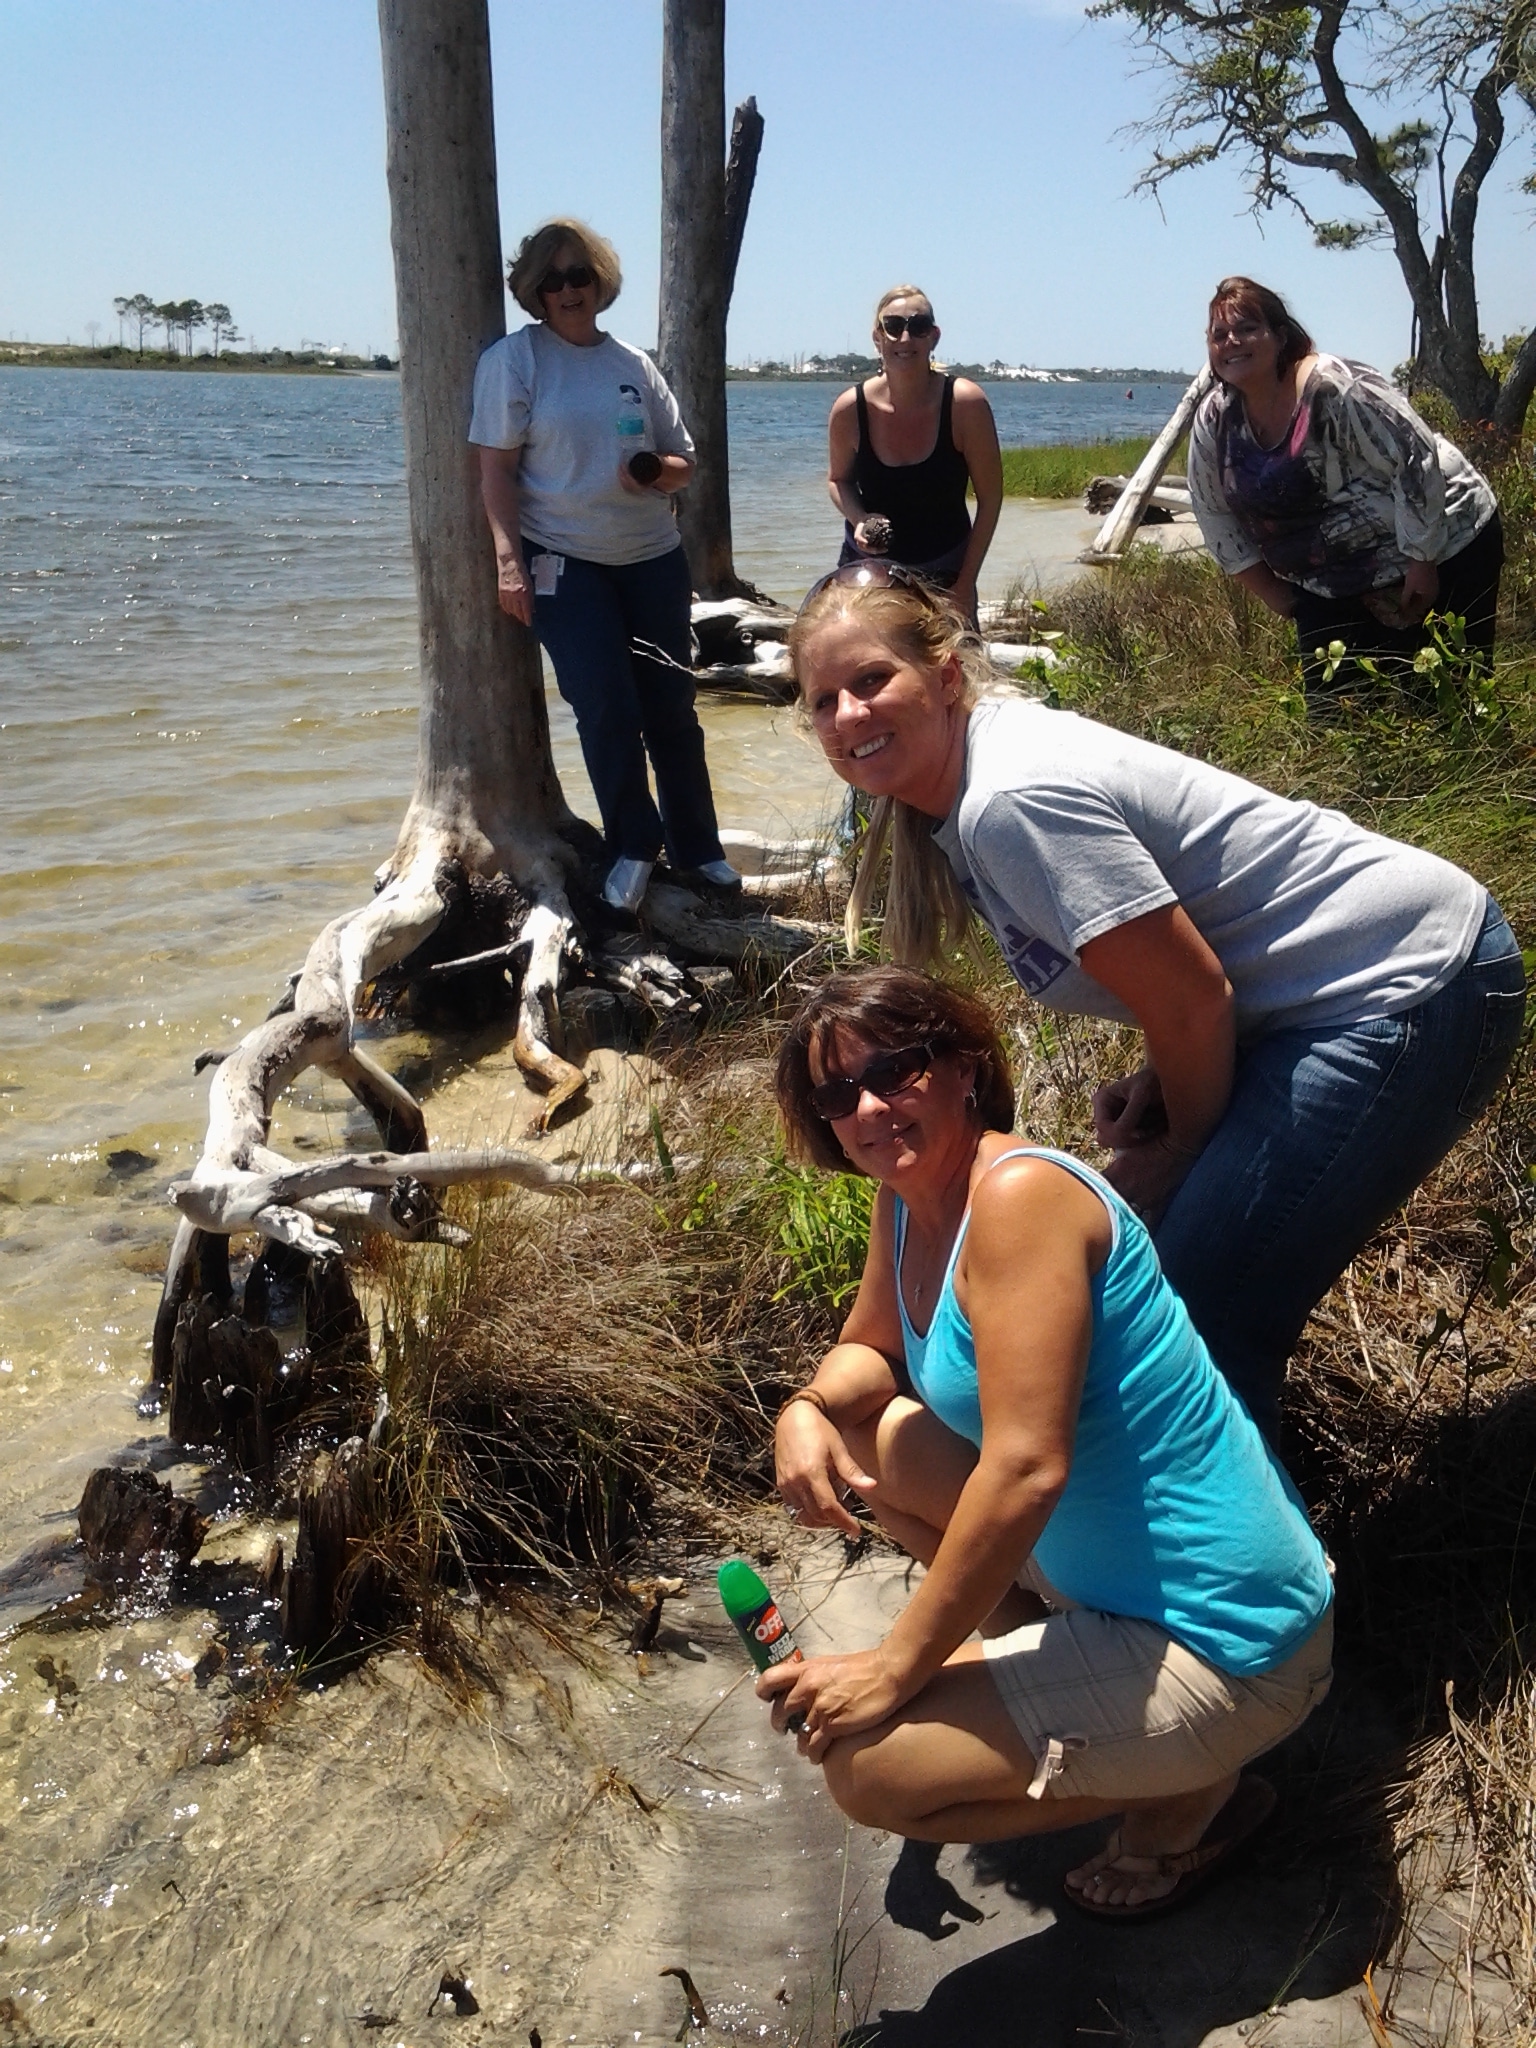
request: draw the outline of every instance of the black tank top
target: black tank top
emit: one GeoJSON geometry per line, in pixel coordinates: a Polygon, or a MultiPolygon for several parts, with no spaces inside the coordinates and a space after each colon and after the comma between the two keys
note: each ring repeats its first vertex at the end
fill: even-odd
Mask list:
{"type": "Polygon", "coordinates": [[[952,426],[954,377],[945,376],[936,441],[929,455],[920,462],[895,466],[883,464],[873,451],[864,385],[856,389],[858,443],[852,483],[868,513],[881,513],[892,521],[893,535],[889,558],[913,566],[934,562],[965,544],[972,526],[966,503],[969,474],[966,458],[954,445],[952,426]]]}

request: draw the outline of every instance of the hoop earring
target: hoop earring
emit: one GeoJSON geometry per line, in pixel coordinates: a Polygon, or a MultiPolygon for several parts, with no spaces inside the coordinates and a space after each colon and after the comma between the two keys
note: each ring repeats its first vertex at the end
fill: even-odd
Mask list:
{"type": "Polygon", "coordinates": [[[973,1112],[979,1109],[979,1104],[976,1083],[974,1079],[964,1101],[966,1107],[973,1112]]]}

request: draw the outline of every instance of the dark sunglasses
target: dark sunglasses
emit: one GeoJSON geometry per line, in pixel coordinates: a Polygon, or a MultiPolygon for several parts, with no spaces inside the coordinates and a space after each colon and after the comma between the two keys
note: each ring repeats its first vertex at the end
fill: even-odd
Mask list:
{"type": "Polygon", "coordinates": [[[834,1122],[854,1113],[865,1090],[885,1101],[911,1087],[932,1067],[934,1055],[932,1046],[926,1043],[873,1056],[856,1076],[834,1076],[811,1088],[809,1099],[814,1112],[822,1121],[834,1122]]]}
{"type": "Polygon", "coordinates": [[[880,326],[884,334],[892,340],[900,340],[904,335],[916,339],[922,339],[934,330],[936,324],[933,315],[920,313],[909,316],[897,316],[893,314],[883,314],[880,318],[880,326]]]}
{"type": "Polygon", "coordinates": [[[552,267],[544,273],[536,288],[540,297],[552,295],[565,289],[582,290],[594,283],[596,274],[588,264],[575,264],[563,270],[552,267]]]}

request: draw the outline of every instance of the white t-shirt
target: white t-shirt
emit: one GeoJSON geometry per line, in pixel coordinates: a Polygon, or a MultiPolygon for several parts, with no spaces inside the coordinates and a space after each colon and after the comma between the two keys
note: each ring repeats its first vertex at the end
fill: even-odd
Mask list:
{"type": "Polygon", "coordinates": [[[970,715],[965,782],[955,808],[933,832],[965,891],[996,936],[1018,983],[1049,1008],[1135,1021],[1077,962],[1083,944],[1165,904],[1180,904],[1219,959],[1234,990],[1239,1036],[1385,1017],[1413,1007],[1447,983],[1469,957],[1488,902],[1482,886],[1446,860],[1363,829],[1339,812],[1284,798],[1223,770],[1087,719],[1023,699],[983,700],[970,715]]]}
{"type": "Polygon", "coordinates": [[[589,348],[567,342],[538,321],[490,345],[477,366],[469,440],[476,445],[523,451],[519,479],[523,535],[534,547],[608,565],[624,565],[660,557],[681,545],[672,506],[661,494],[631,495],[617,480],[619,461],[643,449],[693,458],[694,447],[669,388],[649,356],[608,335],[589,348]]]}

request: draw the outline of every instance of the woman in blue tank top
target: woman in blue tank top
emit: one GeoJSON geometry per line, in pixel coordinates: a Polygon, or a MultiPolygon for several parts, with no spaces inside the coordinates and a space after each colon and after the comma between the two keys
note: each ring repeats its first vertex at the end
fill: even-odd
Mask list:
{"type": "Polygon", "coordinates": [[[877,1649],[777,1667],[758,1683],[779,1727],[803,1715],[800,1743],[852,1818],[923,1841],[992,1840],[1123,1816],[1102,1852],[1066,1877],[1067,1898],[1098,1915],[1138,1918],[1181,1902],[1270,1814],[1274,1791],[1242,1766],[1290,1734],[1325,1694],[1331,1674],[1332,1600],[1327,1562],[1291,1485],[1164,1280],[1144,1225],[1105,1181],[1070,1157],[1012,1141],[1013,1092],[996,1030],[978,1002],[912,969],[884,968],[829,977],[804,1006],[781,1050],[776,1086],[792,1143],[815,1162],[879,1181],[863,1281],[839,1341],[778,1416],[778,1487],[802,1525],[858,1531],[842,1496],[858,1493],[892,1537],[928,1568],[911,1602],[877,1649]]]}

